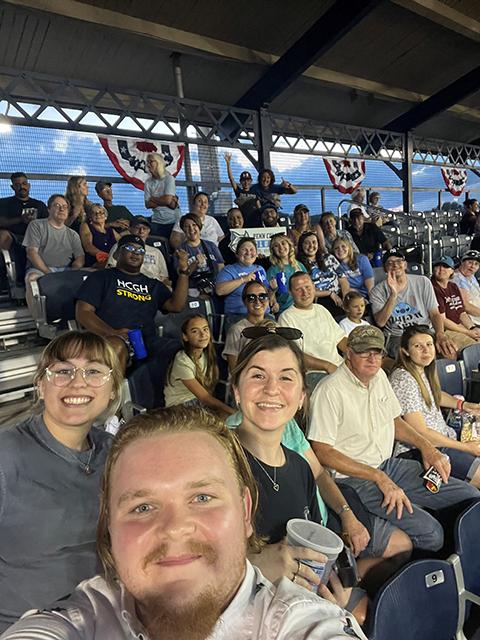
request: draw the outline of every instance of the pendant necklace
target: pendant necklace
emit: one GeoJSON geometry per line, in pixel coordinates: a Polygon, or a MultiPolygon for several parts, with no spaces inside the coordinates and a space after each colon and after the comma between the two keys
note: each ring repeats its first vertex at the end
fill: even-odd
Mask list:
{"type": "Polygon", "coordinates": [[[277,468],[278,467],[273,467],[274,470],[273,479],[264,467],[256,457],[252,454],[251,453],[252,456],[259,466],[261,468],[272,484],[273,488],[276,492],[278,492],[280,488],[279,484],[276,482],[277,468]]]}

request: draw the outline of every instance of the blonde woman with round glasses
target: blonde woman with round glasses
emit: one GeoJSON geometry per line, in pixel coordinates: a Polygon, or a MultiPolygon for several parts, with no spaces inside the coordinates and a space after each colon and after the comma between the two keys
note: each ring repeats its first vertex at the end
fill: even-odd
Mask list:
{"type": "Polygon", "coordinates": [[[42,353],[35,378],[39,412],[35,412],[14,426],[0,429],[0,634],[27,610],[45,607],[50,603],[69,594],[79,582],[95,574],[97,570],[97,558],[95,548],[95,533],[99,507],[99,490],[111,438],[105,431],[92,426],[99,417],[114,412],[118,404],[122,379],[116,354],[104,339],[91,333],[68,332],[53,340],[42,353]]]}

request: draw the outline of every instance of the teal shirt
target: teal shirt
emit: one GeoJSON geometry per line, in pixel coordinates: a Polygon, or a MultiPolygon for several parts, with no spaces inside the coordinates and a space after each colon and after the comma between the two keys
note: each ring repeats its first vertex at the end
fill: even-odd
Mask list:
{"type": "MultiPolygon", "coordinates": [[[[311,446],[294,418],[286,423],[282,438],[282,444],[286,447],[298,453],[305,458],[304,452],[309,449],[311,446]]],[[[242,419],[242,413],[238,411],[234,414],[229,416],[225,421],[228,427],[233,429],[238,427],[241,423],[242,419]]],[[[326,506],[317,488],[317,497],[323,525],[326,525],[328,518],[328,514],[326,506]]]]}
{"type": "MultiPolygon", "coordinates": [[[[283,271],[286,275],[287,281],[287,287],[291,276],[297,271],[301,271],[306,272],[306,268],[302,263],[298,263],[298,269],[296,269],[290,265],[280,267],[278,266],[271,266],[267,272],[267,277],[269,281],[277,276],[277,274],[283,271]]],[[[276,299],[279,305],[279,313],[283,312],[293,304],[293,299],[289,291],[286,293],[280,294],[276,290],[276,299]]]]}

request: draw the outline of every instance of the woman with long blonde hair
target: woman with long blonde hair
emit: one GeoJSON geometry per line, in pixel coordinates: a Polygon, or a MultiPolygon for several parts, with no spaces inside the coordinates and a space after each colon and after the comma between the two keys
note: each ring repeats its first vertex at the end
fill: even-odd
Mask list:
{"type": "Polygon", "coordinates": [[[88,211],[92,204],[88,199],[88,184],[86,178],[83,176],[72,176],[68,179],[65,197],[70,205],[69,217],[66,224],[78,233],[79,233],[81,224],[86,221],[88,211]]]}
{"type": "MultiPolygon", "coordinates": [[[[441,390],[436,368],[435,340],[433,331],[427,325],[411,325],[404,330],[394,368],[389,380],[401,406],[403,419],[434,445],[442,449],[450,458],[452,476],[469,482],[480,488],[480,441],[458,442],[455,430],[447,425],[442,415],[441,408],[457,409],[480,416],[480,405],[460,400],[441,390]]],[[[421,460],[420,452],[400,443],[397,447],[397,455],[410,458],[421,460]]]]}
{"type": "Polygon", "coordinates": [[[174,177],[167,171],[164,157],[158,153],[148,153],[146,161],[146,169],[150,176],[145,180],[144,191],[145,207],[152,210],[152,216],[151,221],[153,235],[159,235],[168,239],[175,223],[178,218],[180,213],[174,177]]]}
{"type": "Polygon", "coordinates": [[[306,272],[306,268],[301,262],[297,261],[294,244],[283,232],[272,236],[270,242],[270,262],[272,266],[268,269],[267,274],[271,289],[275,292],[277,302],[279,306],[279,313],[283,312],[293,304],[293,299],[290,294],[288,286],[290,278],[295,272],[300,271],[306,272]]]}
{"type": "Polygon", "coordinates": [[[338,236],[332,246],[332,252],[339,262],[341,271],[346,277],[348,281],[350,289],[358,291],[368,302],[369,294],[374,285],[374,276],[372,267],[367,257],[362,254],[355,254],[352,243],[344,237],[338,236]]]}

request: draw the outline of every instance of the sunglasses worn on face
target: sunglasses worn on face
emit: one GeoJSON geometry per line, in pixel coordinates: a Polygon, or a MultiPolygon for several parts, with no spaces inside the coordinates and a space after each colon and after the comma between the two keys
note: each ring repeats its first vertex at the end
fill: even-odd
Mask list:
{"type": "Polygon", "coordinates": [[[141,247],[135,247],[131,245],[123,245],[121,248],[131,253],[139,255],[144,255],[145,253],[145,249],[141,247]]]}
{"type": "Polygon", "coordinates": [[[253,327],[248,327],[242,330],[242,336],[248,339],[254,339],[273,334],[277,335],[287,340],[296,340],[303,337],[303,333],[299,329],[287,327],[278,327],[258,326],[253,327]]]}
{"type": "Polygon", "coordinates": [[[259,294],[247,294],[245,297],[245,301],[251,303],[257,302],[258,301],[263,302],[268,301],[268,294],[266,293],[261,293],[259,294]]]}

